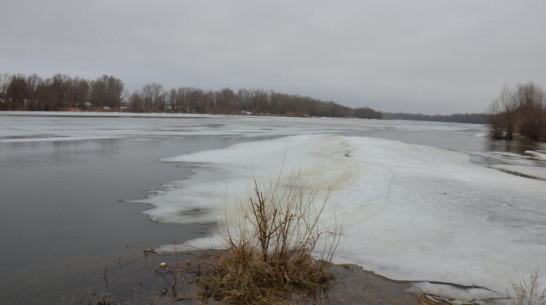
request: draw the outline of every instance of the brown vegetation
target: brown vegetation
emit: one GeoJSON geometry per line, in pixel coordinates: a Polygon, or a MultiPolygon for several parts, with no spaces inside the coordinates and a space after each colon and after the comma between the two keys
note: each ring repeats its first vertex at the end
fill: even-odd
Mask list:
{"type": "Polygon", "coordinates": [[[529,278],[523,278],[518,285],[514,285],[514,289],[516,293],[516,296],[510,300],[510,305],[546,305],[546,289],[541,289],[541,284],[538,279],[539,277],[539,270],[537,269],[527,277],[529,278]]]}
{"type": "Polygon", "coordinates": [[[0,110],[56,111],[74,109],[87,110],[91,107],[101,108],[106,107],[113,109],[120,109],[122,101],[123,83],[118,79],[112,76],[103,76],[95,80],[91,81],[78,77],[73,78],[66,75],[57,74],[50,78],[44,79],[35,74],[28,77],[20,74],[12,76],[5,74],[0,76],[0,110]]]}
{"type": "Polygon", "coordinates": [[[478,124],[482,124],[486,123],[487,114],[483,113],[459,113],[448,115],[442,115],[438,114],[434,115],[421,114],[403,113],[389,113],[383,112],[383,119],[404,120],[426,121],[441,122],[468,123],[478,124]]]}
{"type": "Polygon", "coordinates": [[[491,104],[487,123],[490,125],[490,134],[495,139],[505,139],[509,141],[513,139],[516,134],[534,141],[542,141],[546,140],[546,95],[542,89],[531,82],[525,84],[518,84],[516,88],[512,89],[505,87],[497,98],[491,104]]]}
{"type": "Polygon", "coordinates": [[[153,83],[146,84],[139,90],[123,96],[124,83],[112,76],[103,76],[93,81],[88,80],[78,77],[73,78],[66,75],[56,74],[52,78],[44,79],[35,74],[28,77],[21,74],[13,75],[0,75],[0,110],[21,110],[62,111],[71,109],[89,110],[93,109],[106,110],[118,110],[122,109],[132,112],[158,112],[226,114],[242,114],[293,116],[312,116],[369,118],[381,119],[382,113],[366,107],[354,109],[329,101],[323,101],[308,97],[279,93],[272,91],[239,89],[236,93],[228,87],[217,91],[208,91],[196,88],[186,87],[181,87],[177,89],[165,90],[161,84],[153,83]]]}
{"type": "Polygon", "coordinates": [[[294,294],[312,294],[333,278],[328,267],[339,243],[340,232],[337,228],[332,231],[319,229],[319,219],[326,203],[326,198],[319,207],[314,204],[315,194],[307,194],[306,185],[299,176],[294,176],[286,186],[281,186],[278,181],[270,184],[267,189],[255,182],[253,195],[249,200],[248,204],[239,208],[239,219],[227,227],[226,238],[229,248],[200,281],[204,296],[211,297],[234,304],[282,304],[289,301],[294,294]],[[311,254],[320,238],[329,239],[320,260],[315,260],[311,254]]]}

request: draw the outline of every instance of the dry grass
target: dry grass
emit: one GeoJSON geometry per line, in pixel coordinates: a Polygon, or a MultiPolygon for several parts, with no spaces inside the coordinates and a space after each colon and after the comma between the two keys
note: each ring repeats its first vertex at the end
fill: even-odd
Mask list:
{"type": "Polygon", "coordinates": [[[217,261],[204,277],[200,279],[203,295],[234,304],[286,304],[293,293],[314,293],[332,278],[328,267],[339,243],[341,234],[339,228],[332,231],[321,230],[318,225],[321,214],[327,202],[327,196],[320,205],[315,205],[316,193],[308,193],[306,184],[300,176],[293,174],[286,185],[281,186],[278,180],[265,186],[254,181],[253,193],[246,204],[239,206],[238,211],[239,218],[233,222],[226,219],[228,226],[226,237],[229,248],[217,261]],[[317,244],[319,238],[329,239],[320,260],[315,260],[311,255],[317,244]]]}
{"type": "Polygon", "coordinates": [[[514,285],[514,289],[516,293],[516,296],[510,300],[510,305],[546,305],[546,289],[541,289],[541,284],[538,279],[539,277],[539,270],[538,268],[526,278],[522,278],[518,285],[514,285]]]}
{"type": "MultiPolygon", "coordinates": [[[[541,289],[541,284],[539,280],[539,269],[537,269],[527,277],[523,277],[520,282],[520,283],[513,286],[516,293],[516,297],[512,297],[507,291],[507,296],[506,300],[491,300],[485,304],[500,305],[546,305],[546,289],[541,289]]],[[[419,305],[451,304],[452,303],[423,294],[417,294],[417,301],[419,305]]]]}
{"type": "Polygon", "coordinates": [[[475,304],[484,304],[482,303],[466,303],[456,302],[454,301],[452,302],[448,300],[433,296],[421,293],[417,293],[416,296],[417,304],[420,305],[449,305],[462,304],[466,305],[475,304]]]}

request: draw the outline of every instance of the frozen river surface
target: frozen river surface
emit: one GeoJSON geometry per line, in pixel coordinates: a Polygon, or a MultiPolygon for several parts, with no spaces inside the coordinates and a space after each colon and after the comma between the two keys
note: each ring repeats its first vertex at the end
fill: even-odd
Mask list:
{"type": "MultiPolygon", "coordinates": [[[[322,219],[325,227],[341,224],[345,235],[336,261],[356,263],[379,274],[395,279],[416,281],[416,289],[444,294],[462,299],[497,297],[535,269],[546,270],[546,184],[544,147],[526,146],[520,143],[489,142],[484,136],[487,131],[483,125],[334,119],[197,116],[166,117],[160,116],[65,117],[62,113],[59,117],[0,115],[0,141],[2,168],[14,157],[4,151],[17,151],[14,147],[31,143],[87,142],[110,140],[158,143],[158,139],[170,142],[191,143],[207,137],[212,143],[183,148],[169,147],[160,158],[166,164],[174,163],[180,170],[191,169],[189,173],[164,185],[157,193],[137,201],[154,205],[146,213],[156,222],[181,224],[202,223],[222,223],[234,211],[239,198],[246,198],[252,179],[266,180],[280,173],[282,180],[293,168],[310,181],[309,186],[325,194],[330,188],[330,197],[322,219]],[[443,285],[438,283],[453,283],[460,286],[443,285]]],[[[217,234],[204,237],[188,236],[182,247],[223,246],[217,234]]],[[[165,244],[162,249],[173,248],[165,244]]]]}

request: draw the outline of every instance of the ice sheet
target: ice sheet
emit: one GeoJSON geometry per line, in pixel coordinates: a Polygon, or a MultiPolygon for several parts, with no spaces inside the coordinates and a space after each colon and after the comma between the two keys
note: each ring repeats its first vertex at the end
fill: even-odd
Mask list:
{"type": "Polygon", "coordinates": [[[546,154],[542,151],[525,151],[525,154],[519,154],[507,152],[472,152],[471,155],[479,161],[477,162],[489,165],[490,167],[507,173],[524,177],[546,181],[546,154]]]}
{"type": "MultiPolygon", "coordinates": [[[[185,223],[194,222],[223,224],[225,219],[231,219],[236,202],[247,197],[252,179],[267,179],[294,169],[309,179],[309,185],[324,194],[330,187],[331,193],[323,218],[323,225],[343,224],[345,240],[335,261],[354,263],[393,279],[453,283],[470,287],[484,287],[502,294],[522,277],[538,267],[546,271],[546,182],[508,174],[479,164],[472,163],[468,155],[451,151],[381,139],[332,135],[303,135],[239,144],[225,149],[208,151],[169,158],[164,162],[188,162],[202,165],[193,177],[180,183],[181,187],[146,200],[155,206],[147,212],[156,221],[185,223]]],[[[213,236],[190,242],[182,246],[221,247],[221,238],[213,236]]],[[[483,297],[484,291],[479,289],[479,297],[483,297]]],[[[546,283],[544,275],[541,283],[546,283]]],[[[438,290],[446,291],[445,286],[438,290]]]]}
{"type": "Polygon", "coordinates": [[[537,159],[537,160],[542,161],[546,161],[546,151],[529,151],[531,150],[525,152],[525,153],[530,155],[537,159]]]}
{"type": "Polygon", "coordinates": [[[505,165],[495,165],[491,167],[511,174],[518,175],[529,178],[541,180],[546,181],[546,167],[532,166],[505,165]]]}
{"type": "Polygon", "coordinates": [[[454,132],[464,134],[471,138],[474,134],[484,133],[487,129],[484,125],[425,122],[350,119],[330,118],[298,118],[213,115],[177,114],[155,114],[92,112],[0,112],[0,143],[75,141],[105,139],[139,139],[155,137],[173,137],[206,135],[223,136],[240,136],[248,138],[286,136],[295,134],[352,133],[378,132],[396,133],[400,131],[411,132],[430,131],[454,132]]]}

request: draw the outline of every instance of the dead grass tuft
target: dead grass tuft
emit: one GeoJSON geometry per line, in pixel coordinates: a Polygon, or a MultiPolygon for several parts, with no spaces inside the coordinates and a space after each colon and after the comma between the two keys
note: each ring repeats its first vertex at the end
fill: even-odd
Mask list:
{"type": "Polygon", "coordinates": [[[318,223],[327,201],[327,195],[320,205],[315,205],[316,192],[309,194],[304,180],[298,175],[293,174],[286,185],[280,185],[279,180],[264,187],[254,180],[253,193],[246,204],[239,207],[238,212],[239,218],[234,222],[229,222],[225,238],[230,248],[221,255],[210,270],[199,279],[203,297],[210,297],[233,304],[286,304],[294,292],[312,294],[334,277],[327,270],[339,244],[341,233],[339,228],[329,231],[320,229],[318,223]],[[328,240],[319,260],[315,260],[311,255],[320,237],[328,240]]]}
{"type": "Polygon", "coordinates": [[[435,298],[431,296],[429,296],[425,294],[420,293],[416,295],[417,300],[417,304],[422,305],[450,305],[453,303],[450,303],[444,300],[435,298]]]}
{"type": "Polygon", "coordinates": [[[541,289],[541,284],[538,279],[539,277],[539,269],[537,268],[534,272],[530,274],[527,278],[523,277],[518,285],[514,285],[514,289],[516,293],[516,296],[510,300],[510,305],[546,305],[546,289],[541,289]]]}

